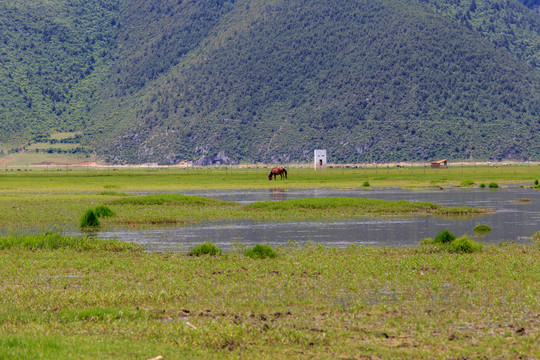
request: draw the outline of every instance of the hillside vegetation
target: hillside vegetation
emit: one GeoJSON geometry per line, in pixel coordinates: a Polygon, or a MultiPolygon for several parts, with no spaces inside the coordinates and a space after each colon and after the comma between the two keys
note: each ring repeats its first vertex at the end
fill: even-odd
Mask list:
{"type": "Polygon", "coordinates": [[[374,2],[363,0],[342,0],[337,3],[319,0],[231,0],[209,1],[94,0],[82,3],[64,0],[11,2],[0,0],[3,10],[1,60],[9,65],[0,70],[0,83],[8,90],[0,94],[0,142],[12,146],[34,141],[36,135],[53,131],[84,131],[79,140],[87,151],[96,151],[100,159],[116,163],[137,162],[175,163],[185,158],[203,164],[264,161],[269,162],[304,161],[310,159],[314,148],[328,148],[331,161],[425,160],[442,157],[462,159],[540,159],[540,146],[536,140],[540,127],[540,17],[533,3],[510,0],[385,0],[374,2]]]}
{"type": "Polygon", "coordinates": [[[57,131],[72,131],[81,130],[86,127],[90,111],[96,103],[101,82],[108,72],[111,63],[114,46],[113,36],[121,2],[117,0],[77,0],[73,1],[57,0],[20,0],[14,1],[0,0],[0,110],[0,141],[8,148],[17,146],[33,140],[41,135],[57,131]]]}

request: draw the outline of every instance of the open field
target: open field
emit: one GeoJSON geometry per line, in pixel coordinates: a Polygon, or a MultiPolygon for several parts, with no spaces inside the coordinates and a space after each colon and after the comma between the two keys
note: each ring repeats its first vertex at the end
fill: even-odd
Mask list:
{"type": "Polygon", "coordinates": [[[35,167],[0,167],[0,193],[33,191],[62,192],[68,191],[81,192],[110,190],[119,191],[177,191],[199,189],[244,189],[267,188],[311,188],[332,187],[336,188],[359,187],[367,180],[371,186],[385,186],[415,188],[459,186],[463,180],[472,180],[475,185],[496,181],[502,183],[519,183],[531,185],[535,179],[540,178],[540,165],[502,166],[452,166],[448,169],[432,169],[421,167],[398,167],[330,168],[325,171],[317,171],[303,167],[288,167],[288,180],[268,181],[269,168],[210,167],[206,168],[150,167],[146,166],[132,167],[84,167],[52,166],[35,167]]]}
{"type": "Polygon", "coordinates": [[[0,229],[13,232],[23,231],[60,231],[77,229],[82,214],[87,210],[102,205],[109,206],[117,215],[101,222],[104,227],[126,227],[186,225],[207,221],[253,220],[258,221],[293,221],[321,219],[331,220],[363,216],[410,215],[455,215],[472,214],[471,209],[434,209],[431,205],[413,209],[410,204],[386,202],[363,204],[347,204],[334,200],[319,200],[327,203],[315,205],[296,201],[244,207],[236,203],[213,201],[196,203],[174,199],[174,195],[186,190],[277,188],[281,189],[327,187],[342,189],[359,188],[367,180],[371,186],[387,186],[411,188],[439,188],[461,186],[463,180],[468,180],[469,187],[478,187],[480,183],[499,182],[503,185],[507,183],[517,183],[532,186],[535,179],[540,178],[540,167],[520,167],[505,168],[472,168],[437,170],[419,168],[367,169],[334,169],[318,172],[308,169],[290,169],[287,180],[268,181],[268,169],[237,169],[221,168],[193,169],[112,168],[99,170],[92,168],[76,168],[71,171],[49,170],[11,172],[0,171],[0,229]],[[133,199],[133,193],[164,193],[160,201],[138,202],[133,199]]]}
{"type": "MultiPolygon", "coordinates": [[[[485,245],[483,251],[470,254],[450,253],[425,245],[414,248],[365,247],[329,248],[317,245],[299,246],[293,244],[277,249],[277,259],[255,260],[244,257],[241,249],[216,257],[190,257],[182,253],[148,253],[136,245],[65,237],[55,243],[44,237],[13,236],[0,239],[0,359],[148,359],[161,355],[166,359],[187,358],[312,358],[375,359],[539,358],[540,322],[540,253],[538,244],[485,245]]],[[[540,176],[540,168],[503,168],[498,172],[483,168],[445,171],[424,169],[343,169],[321,172],[305,169],[290,169],[288,181],[267,181],[267,169],[80,169],[69,171],[9,171],[0,173],[0,227],[14,232],[60,230],[77,227],[85,210],[107,204],[117,215],[102,220],[103,227],[156,226],[240,218],[274,221],[326,216],[330,218],[399,214],[447,215],[465,210],[461,208],[442,208],[435,204],[337,198],[292,200],[278,203],[263,202],[244,207],[240,204],[176,194],[189,189],[311,188],[315,187],[356,188],[368,180],[372,186],[393,186],[414,188],[459,186],[463,180],[473,180],[475,188],[481,182],[519,183],[529,186],[540,176]],[[138,191],[152,195],[130,195],[138,191]]]]}
{"type": "Polygon", "coordinates": [[[239,251],[216,257],[189,257],[182,253],[146,253],[137,249],[87,250],[69,249],[45,250],[16,247],[0,251],[0,359],[149,359],[160,355],[167,359],[190,358],[240,358],[287,359],[292,358],[399,359],[532,359],[539,358],[540,322],[540,252],[537,244],[522,245],[487,245],[481,253],[455,254],[433,251],[429,248],[388,248],[355,246],[339,249],[313,245],[302,247],[292,245],[277,249],[278,258],[262,260],[248,259],[239,251]]]}

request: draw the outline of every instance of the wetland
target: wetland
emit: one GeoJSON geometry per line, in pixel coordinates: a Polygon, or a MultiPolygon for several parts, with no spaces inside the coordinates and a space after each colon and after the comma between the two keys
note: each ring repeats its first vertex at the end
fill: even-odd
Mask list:
{"type": "Polygon", "coordinates": [[[0,175],[0,285],[0,359],[102,359],[251,358],[271,359],[306,358],[382,359],[539,358],[540,318],[540,247],[538,193],[531,186],[539,174],[536,168],[519,167],[510,169],[458,169],[446,172],[427,172],[423,169],[359,170],[348,169],[320,174],[305,170],[290,170],[288,182],[268,181],[264,170],[208,170],[161,173],[92,173],[0,175]],[[433,237],[444,227],[459,236],[466,233],[483,243],[482,250],[470,253],[449,252],[437,246],[419,244],[425,236],[433,237]],[[117,214],[102,221],[96,237],[79,235],[79,220],[86,210],[107,206],[117,214]],[[187,256],[190,247],[209,240],[226,250],[219,256],[187,256]],[[271,244],[278,256],[270,259],[249,259],[243,252],[256,243],[271,244]],[[477,237],[473,230],[480,223],[493,229],[477,237]],[[478,189],[481,183],[499,182],[498,190],[478,189]],[[464,187],[459,184],[467,178],[475,185],[464,187]],[[142,236],[136,239],[121,238],[131,233],[142,236]],[[369,190],[360,186],[369,180],[369,190]]]}
{"type": "Polygon", "coordinates": [[[287,213],[278,221],[253,221],[241,220],[214,222],[204,222],[197,225],[154,229],[130,229],[103,231],[100,236],[106,238],[118,238],[144,245],[149,249],[183,251],[197,244],[210,241],[227,250],[239,242],[248,246],[258,243],[281,245],[291,242],[302,244],[312,242],[330,246],[347,246],[353,244],[363,244],[393,246],[415,246],[420,239],[433,236],[446,228],[459,235],[475,235],[473,230],[478,223],[488,224],[494,230],[487,234],[480,234],[481,241],[492,243],[510,241],[525,243],[530,241],[530,236],[538,231],[540,222],[540,192],[529,188],[522,188],[514,185],[493,191],[477,189],[451,188],[447,189],[415,190],[395,188],[351,189],[346,190],[334,189],[277,189],[238,190],[190,191],[186,194],[246,204],[309,198],[330,198],[339,196],[349,198],[381,199],[391,201],[430,202],[456,208],[462,206],[493,210],[486,213],[449,216],[442,214],[434,216],[407,214],[392,215],[390,211],[383,216],[349,215],[355,219],[347,218],[337,220],[323,216],[310,221],[301,220],[287,221],[287,213]]]}

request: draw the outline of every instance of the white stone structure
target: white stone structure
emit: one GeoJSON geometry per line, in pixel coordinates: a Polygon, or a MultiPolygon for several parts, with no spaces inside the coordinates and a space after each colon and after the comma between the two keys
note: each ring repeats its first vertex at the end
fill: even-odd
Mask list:
{"type": "Polygon", "coordinates": [[[314,169],[317,170],[324,170],[326,169],[327,159],[327,154],[325,149],[323,150],[314,150],[314,169]]]}

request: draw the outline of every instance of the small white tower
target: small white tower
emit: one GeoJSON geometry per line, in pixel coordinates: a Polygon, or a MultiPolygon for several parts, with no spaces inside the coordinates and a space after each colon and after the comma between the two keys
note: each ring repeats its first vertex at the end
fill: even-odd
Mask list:
{"type": "Polygon", "coordinates": [[[314,150],[314,169],[317,170],[325,170],[326,168],[327,160],[327,156],[325,148],[324,150],[314,150]]]}

